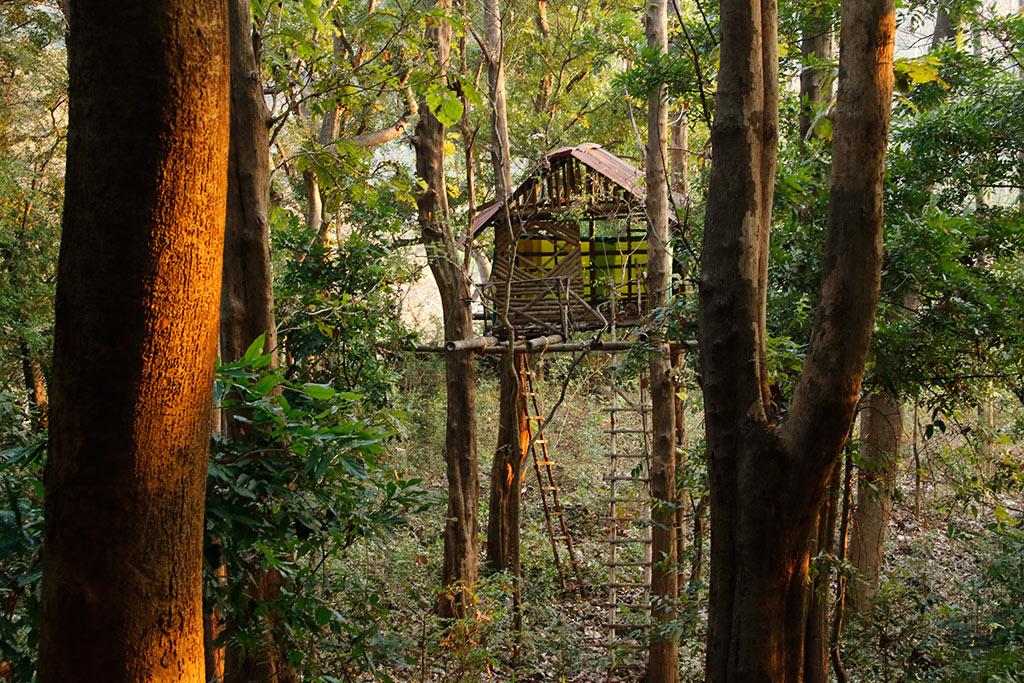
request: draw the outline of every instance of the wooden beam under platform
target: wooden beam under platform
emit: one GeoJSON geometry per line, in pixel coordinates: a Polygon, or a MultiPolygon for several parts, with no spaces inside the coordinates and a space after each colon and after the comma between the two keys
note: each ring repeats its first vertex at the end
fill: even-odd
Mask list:
{"type": "MultiPolygon", "coordinates": [[[[644,340],[632,341],[595,341],[563,342],[561,335],[548,335],[518,343],[513,347],[514,353],[565,353],[587,351],[598,351],[611,353],[628,351],[639,345],[643,345],[644,340]]],[[[411,349],[417,353],[446,353],[459,350],[472,350],[486,354],[500,354],[508,351],[508,342],[499,342],[493,337],[475,337],[470,339],[450,342],[443,346],[416,345],[411,349]]],[[[697,343],[694,339],[683,342],[671,342],[670,349],[697,349],[697,343]]]]}

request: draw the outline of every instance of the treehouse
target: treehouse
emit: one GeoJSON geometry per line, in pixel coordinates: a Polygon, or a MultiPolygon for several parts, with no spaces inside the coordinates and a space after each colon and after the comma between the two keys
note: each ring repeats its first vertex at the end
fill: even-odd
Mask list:
{"type": "Polygon", "coordinates": [[[500,339],[557,336],[568,341],[573,331],[602,329],[613,322],[619,327],[636,325],[645,312],[645,276],[647,257],[645,198],[642,172],[595,144],[587,143],[572,147],[563,147],[547,154],[537,168],[507,198],[482,208],[473,220],[472,228],[475,238],[493,228],[494,246],[491,280],[482,286],[486,324],[485,335],[500,339]]]}

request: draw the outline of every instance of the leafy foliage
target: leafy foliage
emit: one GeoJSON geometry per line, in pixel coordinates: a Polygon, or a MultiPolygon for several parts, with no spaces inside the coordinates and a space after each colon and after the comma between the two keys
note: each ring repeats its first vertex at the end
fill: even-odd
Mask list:
{"type": "Polygon", "coordinates": [[[36,441],[0,452],[0,494],[4,495],[0,508],[0,660],[8,663],[15,680],[31,680],[35,662],[35,652],[38,645],[38,628],[41,570],[40,554],[43,534],[42,485],[42,465],[45,442],[36,441]]]}
{"type": "Polygon", "coordinates": [[[425,512],[430,501],[416,479],[402,478],[387,462],[385,442],[393,433],[380,422],[392,419],[386,415],[359,418],[359,396],[320,384],[291,382],[270,367],[270,356],[262,354],[263,338],[256,340],[241,360],[221,366],[215,391],[225,417],[245,424],[242,439],[214,438],[208,480],[206,597],[217,606],[227,625],[221,640],[255,650],[270,622],[277,642],[288,643],[293,662],[313,671],[326,650],[346,668],[371,669],[377,658],[387,656],[387,639],[378,638],[387,610],[372,596],[356,600],[342,599],[346,588],[332,579],[333,566],[356,542],[368,542],[383,548],[411,514],[425,512]],[[283,587],[269,603],[255,588],[270,574],[281,578],[283,587]],[[273,620],[259,618],[270,611],[276,616],[273,620]]]}
{"type": "Polygon", "coordinates": [[[353,207],[350,220],[375,222],[378,231],[353,232],[335,248],[327,248],[291,214],[277,212],[274,234],[277,249],[293,255],[278,270],[277,307],[284,346],[289,360],[286,375],[318,382],[334,382],[348,391],[359,392],[375,405],[383,405],[389,397],[398,378],[397,353],[412,337],[397,314],[401,307],[397,285],[409,277],[411,268],[388,244],[396,238],[387,224],[401,216],[388,201],[388,195],[381,193],[375,197],[376,205],[360,203],[353,207]]]}

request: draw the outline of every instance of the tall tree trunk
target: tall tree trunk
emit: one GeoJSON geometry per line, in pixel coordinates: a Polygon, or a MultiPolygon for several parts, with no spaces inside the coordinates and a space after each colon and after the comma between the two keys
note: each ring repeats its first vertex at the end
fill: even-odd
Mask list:
{"type": "MultiPolygon", "coordinates": [[[[466,179],[467,214],[467,234],[472,224],[477,208],[475,148],[476,137],[478,129],[472,124],[469,98],[465,88],[460,88],[459,95],[464,108],[459,125],[459,129],[463,144],[466,179]]],[[[470,78],[468,60],[468,39],[464,31],[458,40],[459,68],[459,77],[467,83],[470,78]]],[[[456,5],[464,21],[470,20],[467,14],[467,0],[456,0],[456,5]]],[[[474,256],[479,252],[473,249],[474,256]]]]}
{"type": "MultiPolygon", "coordinates": [[[[845,608],[848,582],[846,572],[840,571],[836,573],[835,604],[831,621],[830,644],[830,661],[838,683],[846,683],[848,679],[841,657],[840,640],[845,624],[845,608]]],[[[846,564],[852,501],[853,461],[851,455],[847,454],[844,459],[842,493],[841,501],[839,505],[839,533],[837,543],[837,563],[840,567],[846,564]]]]}
{"type": "MultiPolygon", "coordinates": [[[[324,216],[323,194],[315,171],[307,168],[302,174],[306,201],[306,211],[305,215],[307,227],[318,235],[320,243],[326,243],[329,226],[324,216]]],[[[317,137],[317,143],[322,147],[331,144],[337,139],[340,119],[340,111],[338,107],[332,107],[324,115],[317,137]]],[[[335,54],[339,52],[336,47],[335,54]]]]}
{"type": "Polygon", "coordinates": [[[800,46],[805,65],[800,75],[800,106],[798,126],[801,144],[805,143],[811,136],[813,123],[828,105],[831,98],[831,88],[827,87],[828,63],[832,58],[833,46],[833,38],[829,18],[812,21],[808,20],[803,30],[800,46]]]}
{"type": "MultiPolygon", "coordinates": [[[[526,403],[520,397],[523,390],[520,371],[527,368],[510,357],[503,364],[500,381],[499,424],[498,439],[492,469],[488,537],[488,562],[494,570],[512,569],[518,577],[520,532],[520,492],[524,449],[523,438],[527,420],[526,403]]],[[[496,199],[501,200],[511,192],[511,177],[503,52],[504,46],[499,0],[483,0],[489,91],[491,103],[491,153],[496,199]]],[[[503,324],[512,339],[515,332],[508,324],[506,313],[502,311],[503,324]]],[[[524,435],[528,443],[528,430],[524,435]]]]}
{"type": "MultiPolygon", "coordinates": [[[[550,70],[545,69],[542,75],[534,105],[534,111],[538,114],[543,114],[547,112],[550,106],[550,101],[553,79],[550,70]]],[[[536,13],[535,20],[541,39],[546,44],[550,37],[551,32],[548,17],[548,0],[536,0],[536,13]]]]}
{"type": "MultiPolygon", "coordinates": [[[[261,335],[265,335],[264,351],[270,353],[272,367],[276,367],[277,334],[275,320],[270,259],[268,218],[270,181],[268,124],[269,116],[263,97],[258,59],[251,35],[253,25],[249,0],[231,0],[229,9],[231,76],[231,114],[228,177],[228,192],[222,284],[220,340],[221,357],[228,362],[241,358],[250,344],[261,335]]],[[[283,647],[268,636],[264,646],[247,651],[233,645],[225,655],[208,650],[208,664],[217,667],[208,673],[209,679],[241,683],[259,680],[274,683],[298,679],[286,658],[283,647]]],[[[249,567],[247,571],[256,577],[247,587],[253,601],[270,602],[278,597],[283,580],[277,571],[249,567]]],[[[223,414],[223,435],[230,440],[243,438],[247,423],[226,410],[223,414]]],[[[217,616],[211,613],[207,618],[209,629],[216,631],[219,627],[208,623],[217,616]]],[[[245,618],[261,619],[252,613],[245,618]]]]}
{"type": "Polygon", "coordinates": [[[937,10],[932,39],[931,49],[935,50],[944,45],[955,41],[959,32],[960,18],[959,12],[950,13],[945,7],[941,6],[937,10]]]}
{"type": "MultiPolygon", "coordinates": [[[[650,480],[652,504],[652,570],[651,574],[652,614],[657,622],[666,622],[672,618],[674,602],[678,596],[675,520],[676,482],[675,386],[668,343],[659,343],[649,362],[652,412],[652,440],[650,480]]],[[[649,312],[669,304],[671,293],[671,249],[669,228],[667,119],[666,88],[661,83],[648,93],[646,168],[646,210],[648,223],[647,302],[649,312]]],[[[651,683],[671,683],[677,680],[677,642],[672,634],[657,634],[651,641],[647,666],[647,681],[651,683]]],[[[661,54],[667,52],[667,0],[648,0],[646,20],[647,46],[661,54]]]]}
{"type": "MultiPolygon", "coordinates": [[[[230,0],[231,59],[231,111],[228,188],[221,306],[220,349],[222,358],[229,362],[240,358],[252,342],[262,334],[266,335],[264,350],[269,353],[277,348],[277,339],[271,274],[268,221],[270,178],[268,126],[269,115],[264,100],[257,58],[251,38],[252,22],[249,0],[230,0]]],[[[237,437],[237,427],[230,420],[226,426],[226,436],[237,437]]]]}
{"type": "MultiPolygon", "coordinates": [[[[479,496],[479,478],[476,447],[476,389],[474,352],[456,351],[445,355],[447,410],[445,441],[445,457],[447,465],[448,505],[444,539],[443,586],[450,592],[440,600],[439,611],[443,616],[461,615],[471,598],[468,590],[477,580],[477,512],[479,496]]],[[[444,127],[424,101],[419,106],[421,114],[414,136],[417,176],[424,182],[424,190],[417,197],[420,227],[430,267],[441,296],[445,341],[454,341],[472,337],[471,283],[450,224],[447,196],[444,153],[444,127]]],[[[436,53],[436,61],[443,79],[450,62],[451,24],[442,15],[450,10],[449,0],[435,0],[433,5],[440,13],[427,19],[426,42],[436,53]]]]}
{"type": "Polygon", "coordinates": [[[757,239],[758,271],[757,278],[758,316],[756,325],[758,354],[757,363],[761,400],[769,422],[774,422],[778,411],[772,403],[770,384],[767,369],[767,332],[766,328],[768,283],[768,264],[770,248],[771,219],[776,178],[779,110],[779,79],[777,31],[778,19],[777,0],[760,0],[761,70],[761,102],[762,108],[758,139],[760,149],[758,185],[760,189],[757,239]]]}
{"type": "MultiPolygon", "coordinates": [[[[676,474],[677,478],[676,495],[677,502],[675,520],[676,546],[676,562],[681,563],[684,556],[686,537],[685,513],[686,509],[680,496],[678,483],[685,475],[686,461],[684,455],[687,441],[686,404],[684,377],[686,358],[682,347],[672,350],[672,371],[674,382],[675,428],[677,453],[676,474]]],[[[688,131],[687,108],[685,102],[680,108],[670,130],[670,164],[672,192],[682,196],[688,203],[688,131]]],[[[685,296],[685,273],[681,268],[676,269],[673,261],[673,272],[681,276],[674,293],[677,297],[685,296]]]]}
{"type": "Polygon", "coordinates": [[[492,462],[487,541],[487,559],[489,567],[495,571],[511,570],[518,576],[520,549],[520,524],[521,494],[524,456],[529,445],[530,436],[525,404],[525,372],[528,368],[526,354],[510,354],[502,355],[501,363],[499,421],[496,451],[492,462]]]}
{"type": "MultiPolygon", "coordinates": [[[[821,562],[813,576],[808,606],[804,673],[805,683],[827,683],[829,679],[829,663],[828,612],[830,579],[829,562],[821,562]]],[[[833,553],[841,473],[837,466],[833,473],[826,500],[815,521],[815,526],[811,539],[810,556],[812,560],[820,554],[827,556],[833,553]]]]}
{"type": "Polygon", "coordinates": [[[894,490],[903,427],[900,404],[888,392],[872,393],[862,401],[860,434],[861,442],[861,462],[857,487],[857,504],[853,514],[849,553],[850,563],[857,572],[848,586],[848,606],[852,615],[862,615],[869,609],[878,585],[894,490]]]}
{"type": "Polygon", "coordinates": [[[40,358],[32,352],[27,342],[23,338],[19,343],[19,352],[21,357],[24,380],[29,399],[35,411],[33,419],[36,427],[46,429],[48,425],[48,415],[49,403],[45,376],[40,358]]]}
{"type": "Polygon", "coordinates": [[[201,574],[205,480],[211,421],[211,399],[217,340],[226,192],[229,119],[228,21],[226,4],[209,0],[156,0],[144,3],[77,0],[71,6],[73,31],[68,35],[70,102],[65,207],[57,286],[50,442],[46,476],[46,516],[39,681],[202,681],[204,676],[201,574]]]}
{"type": "Polygon", "coordinates": [[[922,489],[922,470],[919,447],[919,430],[920,424],[918,414],[918,405],[916,400],[913,405],[912,412],[911,442],[912,460],[914,471],[914,497],[913,506],[915,518],[920,518],[922,513],[923,492],[922,489]]]}
{"type": "Polygon", "coordinates": [[[670,156],[671,190],[687,199],[689,195],[688,186],[688,112],[685,102],[678,110],[676,119],[672,122],[671,131],[670,156]]]}
{"type": "Polygon", "coordinates": [[[498,0],[483,0],[484,22],[489,91],[492,106],[491,117],[491,154],[494,173],[495,193],[496,200],[503,200],[511,191],[510,153],[507,114],[504,62],[504,46],[501,13],[498,0]]]}
{"type": "Polygon", "coordinates": [[[992,476],[995,464],[995,420],[994,383],[990,379],[986,386],[982,399],[977,406],[978,426],[977,433],[981,434],[980,445],[981,465],[980,470],[983,477],[988,478],[992,476]]]}
{"type": "Polygon", "coordinates": [[[712,136],[713,155],[704,238],[700,300],[700,338],[711,486],[712,556],[707,680],[712,683],[803,680],[811,531],[853,417],[878,298],[881,271],[882,175],[891,99],[894,16],[892,0],[845,0],[842,6],[839,92],[835,109],[832,180],[822,290],[805,365],[784,422],[777,426],[763,371],[765,265],[773,184],[767,170],[773,169],[777,66],[773,51],[777,38],[774,5],[738,0],[724,0],[718,94],[712,136]]]}
{"type": "MultiPolygon", "coordinates": [[[[798,123],[801,147],[815,136],[815,121],[824,114],[833,94],[827,80],[830,61],[833,55],[832,12],[825,13],[819,8],[810,8],[810,13],[805,19],[801,41],[801,49],[804,65],[800,78],[800,109],[798,123]]],[[[829,675],[828,592],[830,574],[828,564],[822,563],[814,576],[808,603],[804,674],[806,681],[826,683],[829,675]]],[[[838,467],[833,475],[827,499],[815,518],[811,539],[810,555],[812,559],[820,553],[830,554],[832,552],[839,481],[838,467]]]]}
{"type": "MultiPolygon", "coordinates": [[[[324,216],[323,196],[315,170],[311,169],[305,169],[302,174],[306,207],[305,214],[306,224],[309,230],[316,233],[321,244],[326,242],[328,230],[328,226],[324,216]]],[[[318,146],[323,147],[333,144],[338,139],[341,114],[340,108],[336,105],[331,107],[324,113],[316,139],[318,146]]],[[[335,36],[332,47],[332,57],[335,67],[344,59],[345,49],[345,44],[341,36],[335,36]]]]}

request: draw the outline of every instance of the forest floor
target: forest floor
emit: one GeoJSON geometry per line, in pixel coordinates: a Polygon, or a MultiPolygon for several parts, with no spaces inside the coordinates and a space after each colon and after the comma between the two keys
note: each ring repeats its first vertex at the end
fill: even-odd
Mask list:
{"type": "MultiPolygon", "coordinates": [[[[440,571],[441,544],[439,533],[443,520],[444,472],[442,452],[444,406],[439,397],[418,397],[401,458],[438,498],[434,514],[414,518],[410,534],[395,541],[384,564],[374,549],[353,553],[345,571],[355,583],[366,586],[387,586],[385,599],[392,612],[392,633],[378,635],[394,648],[394,656],[366,680],[431,681],[467,680],[604,682],[640,680],[643,661],[632,652],[609,653],[604,644],[607,532],[601,518],[605,511],[603,396],[583,382],[572,383],[547,435],[585,586],[561,589],[538,496],[536,476],[530,468],[525,475],[522,544],[522,632],[518,637],[513,626],[511,577],[502,574],[485,577],[478,592],[477,612],[449,632],[434,619],[432,598],[440,571]]],[[[982,520],[965,517],[962,507],[926,485],[924,514],[916,518],[913,511],[913,476],[903,473],[891,520],[879,606],[873,617],[851,627],[843,652],[855,681],[930,680],[898,677],[909,658],[929,656],[927,639],[942,631],[936,626],[945,614],[969,615],[979,597],[970,584],[979,571],[978,545],[966,542],[983,528],[982,520]]],[[[707,590],[705,568],[702,581],[691,589],[679,609],[680,681],[702,680],[707,590]]],[[[481,485],[481,531],[486,529],[487,484],[497,420],[497,387],[484,378],[479,395],[479,433],[481,485]]],[[[550,381],[538,390],[549,406],[560,390],[560,382],[550,381]]]]}

